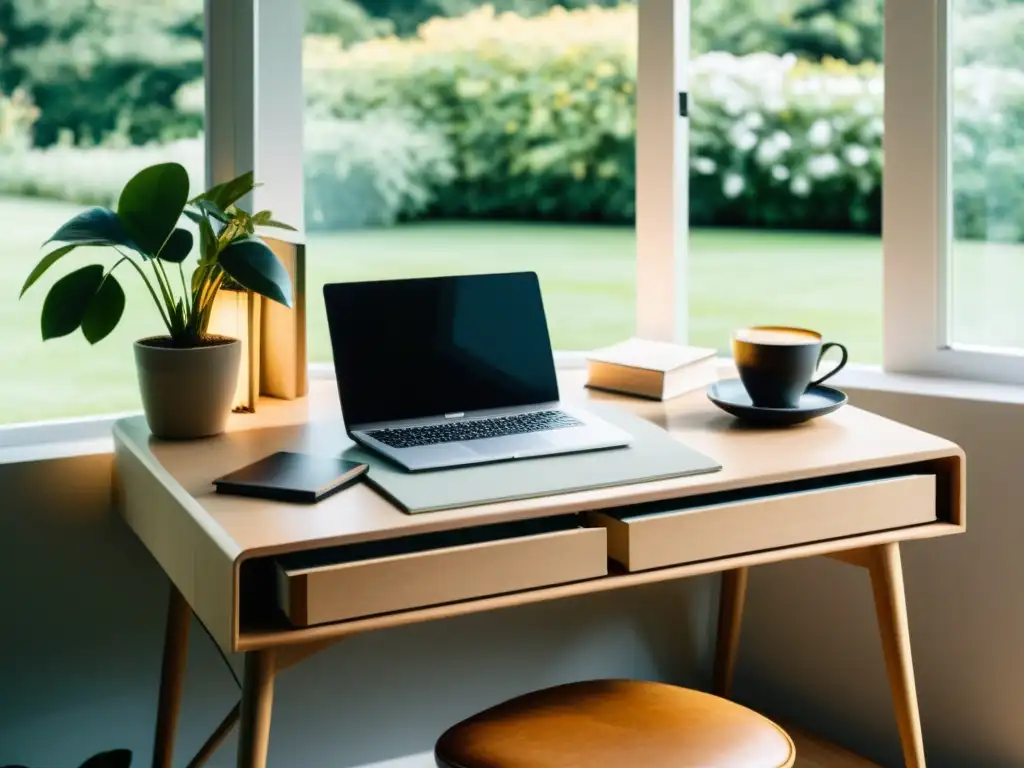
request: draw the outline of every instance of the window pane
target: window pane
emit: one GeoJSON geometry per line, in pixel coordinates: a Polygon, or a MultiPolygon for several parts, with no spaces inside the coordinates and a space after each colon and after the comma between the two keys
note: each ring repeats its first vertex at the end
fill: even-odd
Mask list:
{"type": "Polygon", "coordinates": [[[848,0],[826,3],[798,0],[727,0],[693,4],[691,51],[690,238],[690,342],[729,352],[731,331],[750,324],[779,324],[811,328],[847,345],[854,361],[880,364],[882,285],[881,208],[883,106],[882,55],[883,10],[881,0],[848,0]]]}
{"type": "Polygon", "coordinates": [[[948,319],[951,341],[959,345],[1013,348],[1024,348],[1024,315],[1019,291],[1024,282],[1024,189],[1021,175],[1024,163],[1024,3],[1007,0],[954,0],[950,19],[952,72],[951,191],[953,241],[950,250],[948,277],[952,311],[948,319]]]}
{"type": "Polygon", "coordinates": [[[620,340],[633,333],[635,312],[634,165],[636,6],[609,1],[500,0],[495,11],[481,0],[433,0],[411,3],[394,0],[306,0],[307,26],[304,57],[306,98],[306,201],[310,295],[310,359],[315,362],[332,358],[319,286],[327,282],[450,274],[535,270],[539,275],[555,348],[586,349],[620,340]]]}
{"type": "Polygon", "coordinates": [[[152,163],[175,160],[188,167],[194,189],[203,183],[202,87],[193,85],[202,77],[202,0],[142,3],[135,0],[109,0],[100,4],[75,0],[36,0],[12,3],[11,13],[0,13],[0,217],[5,229],[0,253],[0,345],[0,424],[139,409],[132,341],[161,332],[162,323],[142,281],[124,265],[116,273],[127,295],[126,313],[114,333],[92,348],[80,333],[43,343],[40,330],[40,310],[49,289],[63,275],[92,262],[112,266],[118,255],[109,249],[80,249],[71,253],[17,301],[23,283],[37,261],[55,247],[40,248],[62,223],[91,205],[113,206],[121,187],[135,172],[152,163]]]}

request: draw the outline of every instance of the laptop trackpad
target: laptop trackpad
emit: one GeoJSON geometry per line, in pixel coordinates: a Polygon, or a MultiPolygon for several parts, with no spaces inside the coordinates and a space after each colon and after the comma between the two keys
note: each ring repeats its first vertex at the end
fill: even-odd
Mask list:
{"type": "Polygon", "coordinates": [[[463,444],[478,454],[486,456],[507,456],[522,452],[537,451],[552,446],[549,440],[538,434],[529,434],[525,435],[515,435],[477,440],[463,444]]]}

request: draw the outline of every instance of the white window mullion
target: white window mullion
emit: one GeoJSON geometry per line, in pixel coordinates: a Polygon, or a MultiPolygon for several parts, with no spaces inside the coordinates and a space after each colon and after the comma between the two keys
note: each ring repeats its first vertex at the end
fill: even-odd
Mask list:
{"type": "Polygon", "coordinates": [[[302,38],[304,25],[303,3],[292,0],[254,0],[245,3],[234,0],[205,0],[207,182],[213,185],[252,169],[261,185],[245,205],[273,210],[276,218],[303,230],[303,140],[302,38]]]}
{"type": "Polygon", "coordinates": [[[690,0],[642,0],[638,5],[636,200],[637,335],[644,338],[683,342],[687,340],[688,307],[686,270],[689,210],[688,201],[688,119],[681,114],[681,99],[688,102],[689,26],[690,0]]]}
{"type": "Polygon", "coordinates": [[[945,3],[934,0],[902,0],[885,4],[885,59],[883,217],[884,287],[883,316],[884,368],[900,372],[921,372],[932,364],[935,352],[945,344],[945,303],[939,300],[945,285],[943,273],[947,243],[946,210],[947,168],[945,147],[949,121],[946,109],[944,45],[939,39],[946,34],[939,6],[945,3]]]}

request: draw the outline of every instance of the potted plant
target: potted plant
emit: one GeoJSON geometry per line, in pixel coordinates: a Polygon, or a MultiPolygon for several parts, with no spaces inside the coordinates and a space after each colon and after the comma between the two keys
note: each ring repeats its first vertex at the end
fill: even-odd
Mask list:
{"type": "Polygon", "coordinates": [[[83,212],[60,227],[48,241],[63,244],[45,256],[27,278],[21,293],[22,297],[44,273],[79,246],[110,246],[119,256],[110,268],[94,263],[71,272],[54,283],[44,301],[40,320],[43,340],[66,336],[80,329],[91,345],[101,341],[117,326],[125,308],[125,294],[114,272],[132,270],[146,285],[168,334],[135,342],[135,358],[144,409],[152,434],[165,439],[190,439],[223,433],[236,389],[241,349],[239,340],[209,335],[208,329],[215,296],[227,278],[246,289],[290,307],[293,293],[289,275],[270,249],[255,233],[257,227],[294,228],[273,220],[270,210],[249,214],[236,203],[256,186],[251,171],[189,199],[189,178],[185,168],[174,162],[144,168],[125,185],[115,211],[99,206],[83,212]],[[185,263],[194,246],[193,228],[199,235],[199,257],[187,278],[185,263]],[[191,228],[180,226],[184,214],[195,226],[191,228]]]}

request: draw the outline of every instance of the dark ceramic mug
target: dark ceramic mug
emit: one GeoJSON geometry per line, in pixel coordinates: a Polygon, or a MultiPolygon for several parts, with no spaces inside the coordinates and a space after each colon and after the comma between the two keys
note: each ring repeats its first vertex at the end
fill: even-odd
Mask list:
{"type": "Polygon", "coordinates": [[[732,351],[740,379],[755,406],[770,408],[795,408],[808,387],[822,383],[840,371],[848,362],[848,354],[844,345],[833,342],[823,343],[821,334],[807,329],[779,326],[755,326],[735,331],[732,340],[732,351]],[[841,356],[839,364],[825,375],[815,379],[817,368],[826,352],[833,348],[839,349],[841,356]]]}

